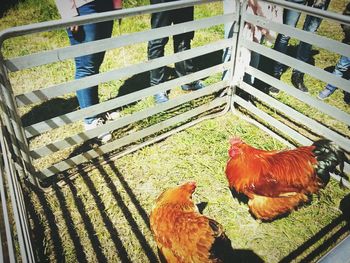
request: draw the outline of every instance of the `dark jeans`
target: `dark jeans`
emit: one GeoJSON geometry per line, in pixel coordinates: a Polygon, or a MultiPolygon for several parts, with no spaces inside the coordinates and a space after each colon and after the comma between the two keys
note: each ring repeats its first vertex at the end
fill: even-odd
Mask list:
{"type": "MultiPolygon", "coordinates": [[[[153,13],[151,19],[151,25],[152,29],[171,25],[172,24],[177,24],[194,20],[193,19],[193,7],[188,7],[175,10],[164,11],[164,12],[153,13]]],[[[148,58],[149,60],[158,58],[164,56],[164,49],[170,38],[166,37],[149,41],[148,46],[148,58]]],[[[174,35],[173,38],[174,51],[175,53],[191,49],[191,41],[194,36],[194,31],[185,33],[182,34],[174,35]]],[[[191,59],[175,63],[175,69],[178,76],[183,76],[192,73],[194,70],[193,63],[191,59]]],[[[156,85],[165,81],[165,67],[159,67],[161,68],[154,69],[150,71],[150,85],[156,85]]],[[[168,2],[172,2],[169,0],[151,0],[151,4],[154,4],[168,2]]]]}
{"type": "MultiPolygon", "coordinates": [[[[67,30],[71,45],[75,45],[105,38],[111,37],[113,21],[107,21],[105,22],[90,24],[79,26],[78,32],[74,33],[69,29],[67,30]]],[[[91,54],[75,58],[75,79],[79,79],[99,73],[99,70],[104,58],[105,52],[98,52],[100,53],[91,54]]],[[[77,91],[77,96],[80,108],[84,108],[99,103],[98,94],[98,89],[97,85],[92,87],[85,88],[77,91]]],[[[86,15],[101,12],[113,10],[112,1],[102,0],[97,0],[86,4],[78,8],[79,15],[86,15]]],[[[91,116],[85,119],[85,123],[90,123],[97,117],[91,116]]]]}
{"type": "MultiPolygon", "coordinates": [[[[300,41],[300,42],[297,48],[296,58],[304,62],[308,62],[310,58],[312,46],[311,44],[300,41]]],[[[294,27],[296,26],[300,17],[301,13],[293,10],[288,9],[284,9],[283,18],[283,23],[294,27]]],[[[322,19],[314,16],[307,15],[303,27],[303,31],[313,32],[317,31],[322,19]]],[[[283,53],[286,54],[290,37],[279,33],[275,42],[274,49],[283,53]]],[[[280,75],[283,70],[283,65],[279,62],[276,61],[273,71],[274,75],[280,75]]],[[[320,4],[312,6],[315,8],[318,8],[323,10],[327,10],[330,0],[327,0],[320,4]]],[[[294,3],[303,4],[305,0],[286,0],[294,3]]],[[[293,73],[300,72],[295,69],[294,68],[293,73]]]]}
{"type": "MultiPolygon", "coordinates": [[[[334,69],[333,74],[340,77],[343,77],[344,73],[346,73],[350,67],[350,57],[341,56],[339,60],[334,69]]],[[[326,88],[331,91],[333,92],[336,90],[336,86],[335,86],[331,84],[327,84],[326,88]]]]}

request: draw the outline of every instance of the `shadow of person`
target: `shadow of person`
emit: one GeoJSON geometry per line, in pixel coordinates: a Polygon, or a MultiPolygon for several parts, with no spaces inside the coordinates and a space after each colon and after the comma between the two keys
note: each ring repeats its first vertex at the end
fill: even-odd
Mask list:
{"type": "Polygon", "coordinates": [[[56,117],[73,111],[78,108],[78,102],[75,96],[67,99],[61,98],[55,98],[44,102],[40,104],[33,107],[28,113],[24,114],[21,118],[24,127],[56,117]]]}
{"type": "Polygon", "coordinates": [[[19,3],[19,0],[2,0],[2,2],[0,6],[0,18],[2,18],[5,14],[5,12],[19,3]]]}
{"type": "Polygon", "coordinates": [[[222,63],[223,50],[220,50],[218,51],[217,51],[200,56],[193,58],[193,63],[196,70],[201,70],[217,65],[222,63]]]}
{"type": "Polygon", "coordinates": [[[121,86],[119,89],[117,97],[119,97],[138,91],[149,87],[149,72],[144,72],[134,75],[127,79],[125,81],[121,86]]]}
{"type": "Polygon", "coordinates": [[[342,211],[342,215],[345,221],[349,224],[350,224],[350,194],[349,194],[343,198],[340,203],[339,209],[342,211]]]}
{"type": "Polygon", "coordinates": [[[235,254],[233,254],[235,261],[233,262],[242,263],[263,263],[264,261],[263,259],[254,252],[251,250],[240,249],[236,249],[232,252],[235,254]]]}
{"type": "Polygon", "coordinates": [[[332,73],[334,71],[335,67],[336,66],[329,66],[325,68],[324,69],[324,70],[330,73],[332,73]]]}
{"type": "MultiPolygon", "coordinates": [[[[123,83],[119,89],[117,97],[123,96],[146,88],[150,87],[150,75],[149,71],[134,75],[129,78],[123,83]]],[[[222,50],[218,51],[199,56],[192,59],[195,70],[196,71],[204,69],[222,63],[222,50]]],[[[165,74],[164,79],[167,80],[172,79],[178,77],[174,68],[166,66],[165,69],[165,74]]]]}

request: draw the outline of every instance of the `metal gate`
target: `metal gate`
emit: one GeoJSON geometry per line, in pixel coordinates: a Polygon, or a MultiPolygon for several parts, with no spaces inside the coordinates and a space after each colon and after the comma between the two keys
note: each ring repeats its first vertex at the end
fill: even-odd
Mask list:
{"type": "MultiPolygon", "coordinates": [[[[105,39],[74,46],[65,46],[29,54],[24,52],[13,57],[0,56],[1,117],[5,124],[16,169],[22,178],[27,178],[34,183],[42,182],[93,161],[101,162],[109,158],[116,158],[153,143],[208,118],[213,118],[230,111],[253,123],[268,133],[292,147],[297,143],[305,145],[309,144],[318,137],[325,137],[339,144],[346,152],[350,151],[349,133],[338,130],[338,126],[350,126],[349,113],[316,99],[314,95],[307,95],[282,81],[277,80],[261,69],[238,64],[245,48],[272,59],[281,61],[289,67],[296,68],[321,81],[334,84],[350,93],[350,81],[336,77],[322,69],[300,61],[263,45],[247,40],[242,33],[246,22],[284,34],[338,54],[347,56],[350,52],[350,47],[343,43],[268,20],[260,16],[253,15],[246,12],[247,0],[241,5],[239,1],[229,0],[183,0],[168,3],[108,12],[65,20],[53,21],[7,29],[0,33],[0,52],[6,42],[12,38],[63,29],[69,26],[113,20],[167,10],[219,2],[223,2],[223,10],[221,14],[207,17],[176,25],[115,36],[105,39]],[[181,33],[206,29],[222,24],[233,33],[227,38],[221,37],[216,40],[183,52],[148,61],[146,60],[118,68],[110,68],[105,72],[81,79],[51,83],[46,86],[34,87],[29,91],[19,92],[11,82],[11,75],[38,71],[47,65],[65,63],[75,57],[107,50],[123,48],[130,45],[181,33]],[[74,109],[48,119],[40,119],[36,122],[24,125],[19,116],[29,108],[44,103],[50,104],[51,100],[57,98],[66,98],[67,94],[73,94],[79,89],[126,78],[187,59],[224,51],[231,53],[231,59],[225,60],[209,65],[190,75],[172,79],[159,85],[149,87],[108,100],[84,109],[74,109]],[[171,90],[175,94],[168,102],[160,104],[144,103],[145,107],[134,111],[93,130],[83,131],[81,128],[66,136],[64,132],[66,126],[79,124],[84,117],[93,114],[100,114],[150,98],[156,93],[171,90]],[[325,125],[321,118],[303,114],[293,105],[285,102],[285,98],[271,96],[244,81],[244,74],[248,74],[265,83],[276,87],[292,98],[309,107],[330,117],[336,122],[336,126],[325,125]],[[74,150],[105,131],[121,131],[114,134],[115,139],[106,144],[93,147],[85,151],[74,150]],[[203,89],[187,93],[175,93],[178,86],[210,76],[214,77],[212,83],[203,89]],[[55,132],[60,135],[33,147],[30,142],[45,133],[55,132]],[[254,98],[254,103],[237,93],[238,88],[254,98]],[[57,158],[55,154],[65,150],[64,158],[57,158]],[[152,116],[161,116],[157,122],[153,121],[152,116]],[[224,72],[228,77],[221,78],[224,72]]],[[[293,9],[340,23],[350,24],[350,18],[345,16],[279,0],[267,0],[266,2],[293,9]]],[[[349,174],[349,164],[345,164],[345,171],[349,174]]],[[[343,182],[349,187],[349,182],[343,182]]]]}
{"type": "MultiPolygon", "coordinates": [[[[158,140],[196,123],[200,120],[188,121],[208,111],[218,111],[224,113],[228,111],[230,97],[227,93],[222,96],[203,103],[187,111],[145,128],[135,131],[104,145],[53,163],[43,168],[37,168],[33,166],[33,160],[38,160],[51,155],[58,151],[79,145],[95,137],[103,131],[114,131],[136,122],[171,109],[177,109],[181,111],[181,105],[195,101],[214,93],[219,93],[228,86],[228,82],[220,80],[204,89],[177,97],[164,104],[154,106],[131,114],[92,130],[80,132],[48,143],[36,148],[29,147],[28,141],[34,137],[75,122],[79,122],[86,116],[103,113],[141,100],[158,92],[168,91],[177,86],[220,73],[232,67],[232,61],[217,64],[199,71],[193,74],[171,80],[165,83],[112,99],[90,107],[74,111],[23,127],[17,112],[18,108],[45,102],[49,100],[75,91],[82,87],[87,87],[135,75],[193,57],[197,57],[234,46],[234,38],[226,39],[219,39],[215,42],[194,48],[190,50],[150,61],[145,61],[122,68],[114,69],[92,76],[45,87],[38,87],[32,91],[14,95],[8,76],[9,72],[18,72],[49,64],[100,51],[118,48],[132,44],[146,42],[152,39],[170,36],[175,34],[198,30],[235,21],[237,17],[232,11],[220,15],[152,30],[147,30],[96,41],[77,46],[70,46],[12,58],[3,58],[2,65],[2,99],[4,107],[4,117],[11,126],[12,143],[17,149],[16,154],[25,161],[25,165],[30,175],[36,179],[43,180],[83,163],[129,145],[127,152],[158,140]],[[161,131],[183,122],[187,123],[171,131],[160,134],[161,131]],[[145,142],[145,138],[151,138],[150,142],[145,142]]],[[[164,4],[140,7],[126,10],[108,12],[90,16],[84,16],[69,20],[56,21],[15,28],[4,31],[0,37],[1,46],[5,40],[13,37],[64,28],[74,23],[79,25],[90,22],[99,22],[154,12],[215,2],[216,1],[178,1],[164,4]]],[[[227,1],[230,6],[236,4],[231,1],[227,1]]],[[[204,115],[201,119],[209,117],[204,115]]]]}
{"type": "Polygon", "coordinates": [[[1,202],[0,209],[0,239],[1,243],[0,250],[0,260],[3,262],[35,262],[34,252],[31,241],[29,226],[22,189],[22,186],[18,178],[20,177],[20,173],[23,172],[20,167],[16,166],[8,139],[8,134],[0,118],[0,147],[1,151],[0,160],[0,198],[1,202]]]}
{"type": "MultiPolygon", "coordinates": [[[[290,103],[287,103],[280,98],[269,95],[243,81],[243,75],[233,77],[233,84],[240,88],[254,97],[258,102],[263,102],[269,111],[264,110],[236,95],[233,96],[231,109],[235,109],[235,104],[248,111],[251,118],[249,118],[239,113],[239,110],[234,111],[272,135],[292,147],[294,143],[290,143],[291,140],[303,145],[310,145],[315,138],[323,137],[327,138],[335,142],[343,148],[346,152],[350,151],[349,129],[350,121],[350,117],[349,113],[334,105],[330,105],[317,99],[315,95],[306,94],[290,85],[276,79],[262,70],[247,65],[245,72],[269,85],[273,86],[282,91],[291,99],[295,99],[304,105],[310,107],[310,114],[306,116],[298,110],[297,106],[290,103]],[[331,118],[337,122],[338,126],[346,127],[345,131],[335,127],[335,125],[326,124],[323,118],[316,117],[315,111],[320,112],[329,118],[331,118]],[[299,125],[290,125],[295,122],[299,125]],[[273,132],[277,129],[279,133],[273,132]],[[279,114],[283,118],[278,118],[279,114]]],[[[279,61],[291,68],[297,69],[306,74],[321,82],[330,83],[347,92],[350,92],[350,81],[336,76],[316,66],[311,65],[258,43],[248,40],[243,37],[239,37],[238,44],[238,56],[242,49],[245,48],[275,61],[279,61]]],[[[240,25],[240,32],[242,32],[244,23],[250,23],[291,37],[310,44],[316,47],[321,48],[333,53],[345,56],[349,56],[350,52],[350,48],[347,44],[282,24],[277,23],[260,16],[256,16],[245,12],[246,7],[242,7],[242,19],[240,25]]],[[[350,17],[286,1],[273,1],[267,0],[266,2],[279,5],[284,8],[295,10],[318,17],[336,22],[342,24],[349,24],[350,17]]],[[[345,164],[345,172],[349,174],[349,163],[345,164]]],[[[333,175],[333,177],[339,179],[338,175],[333,175]]],[[[346,182],[348,188],[350,183],[346,182]]]]}

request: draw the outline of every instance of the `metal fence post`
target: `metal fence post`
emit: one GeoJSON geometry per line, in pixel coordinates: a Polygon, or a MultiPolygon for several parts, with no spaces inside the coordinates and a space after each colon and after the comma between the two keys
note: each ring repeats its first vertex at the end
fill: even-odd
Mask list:
{"type": "Polygon", "coordinates": [[[30,155],[29,154],[29,147],[26,139],[24,135],[24,131],[22,127],[20,118],[18,114],[13,91],[7,74],[7,70],[5,66],[3,58],[0,52],[0,105],[2,112],[2,117],[4,121],[10,135],[10,141],[13,146],[13,148],[16,160],[16,163],[20,165],[23,171],[19,171],[22,177],[27,177],[33,183],[37,185],[38,184],[37,179],[33,175],[35,170],[32,164],[30,155]]]}

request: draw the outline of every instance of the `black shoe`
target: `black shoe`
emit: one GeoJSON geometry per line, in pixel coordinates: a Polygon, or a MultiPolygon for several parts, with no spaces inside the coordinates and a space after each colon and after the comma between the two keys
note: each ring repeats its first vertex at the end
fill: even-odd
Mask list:
{"type": "MultiPolygon", "coordinates": [[[[269,92],[274,94],[278,94],[280,90],[276,88],[273,86],[269,86],[268,90],[269,92]]],[[[281,74],[279,73],[274,73],[273,76],[274,77],[278,79],[279,81],[281,77],[281,74]]]]}
{"type": "Polygon", "coordinates": [[[349,105],[350,105],[350,93],[345,91],[343,91],[344,93],[344,102],[349,105]]]}
{"type": "Polygon", "coordinates": [[[274,94],[278,94],[280,90],[272,86],[269,87],[269,92],[274,94]]]}
{"type": "Polygon", "coordinates": [[[204,83],[200,81],[196,81],[194,82],[189,84],[185,84],[181,86],[182,90],[187,91],[193,91],[201,89],[205,87],[204,83]]]}
{"type": "Polygon", "coordinates": [[[303,92],[308,93],[308,88],[304,85],[304,81],[303,80],[304,74],[299,72],[293,72],[291,79],[291,81],[294,87],[298,89],[303,92]]]}

